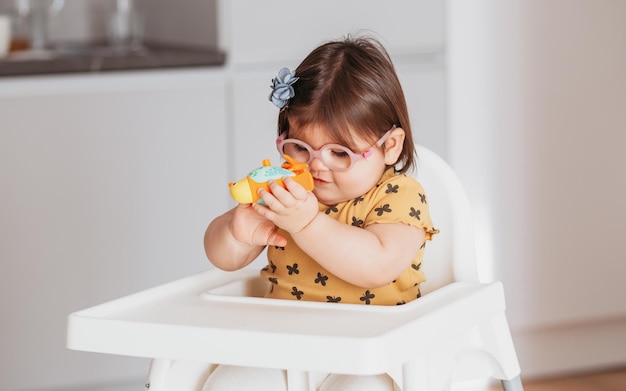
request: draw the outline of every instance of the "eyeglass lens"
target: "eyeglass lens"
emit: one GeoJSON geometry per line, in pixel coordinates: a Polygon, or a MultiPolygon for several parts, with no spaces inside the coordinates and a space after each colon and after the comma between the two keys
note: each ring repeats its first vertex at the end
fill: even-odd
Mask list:
{"type": "Polygon", "coordinates": [[[338,170],[351,168],[352,163],[352,157],[350,152],[347,148],[336,145],[334,146],[326,146],[316,153],[310,149],[310,147],[303,142],[296,140],[288,140],[283,141],[282,153],[286,154],[298,161],[308,163],[315,157],[320,158],[324,164],[329,168],[338,170]]]}

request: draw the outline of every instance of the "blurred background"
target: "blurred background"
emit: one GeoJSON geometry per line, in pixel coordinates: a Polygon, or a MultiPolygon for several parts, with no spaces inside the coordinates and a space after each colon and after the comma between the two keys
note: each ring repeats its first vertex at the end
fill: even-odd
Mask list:
{"type": "Polygon", "coordinates": [[[142,388],[149,360],[65,350],[66,319],[69,313],[207,269],[201,240],[208,221],[231,206],[225,186],[267,158],[278,159],[273,144],[277,111],[267,100],[270,80],[282,66],[294,68],[311,49],[323,41],[362,31],[378,37],[390,51],[405,89],[416,141],[436,151],[452,164],[468,190],[474,209],[482,279],[504,281],[507,298],[507,313],[525,379],[536,379],[626,366],[626,263],[621,241],[626,212],[625,145],[626,91],[626,2],[607,0],[473,0],[307,1],[265,0],[0,0],[0,390],[6,391],[49,391],[58,390],[123,391],[142,388]]]}

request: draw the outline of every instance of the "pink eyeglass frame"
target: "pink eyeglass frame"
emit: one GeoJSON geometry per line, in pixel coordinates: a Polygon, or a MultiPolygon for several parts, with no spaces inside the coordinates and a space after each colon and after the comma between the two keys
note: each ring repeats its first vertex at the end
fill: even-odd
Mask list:
{"type": "Polygon", "coordinates": [[[355,153],[346,147],[338,144],[326,144],[317,150],[312,148],[312,147],[303,141],[298,139],[285,139],[286,132],[284,132],[276,139],[277,151],[282,154],[282,148],[285,142],[288,140],[301,146],[308,150],[310,157],[308,161],[302,163],[310,164],[311,161],[316,158],[320,160],[326,166],[334,171],[349,171],[354,165],[354,164],[360,160],[366,159],[374,153],[374,148],[380,147],[387,140],[391,133],[397,126],[393,125],[376,143],[361,153],[355,153]],[[335,148],[347,152],[350,157],[350,165],[345,168],[333,168],[327,165],[321,151],[328,148],[335,148]]]}

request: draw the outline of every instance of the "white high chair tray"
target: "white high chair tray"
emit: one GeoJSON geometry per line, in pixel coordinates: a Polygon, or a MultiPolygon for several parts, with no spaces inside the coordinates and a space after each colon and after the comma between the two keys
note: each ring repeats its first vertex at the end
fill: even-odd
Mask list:
{"type": "Polygon", "coordinates": [[[71,349],[86,351],[153,358],[163,358],[258,367],[311,370],[339,373],[372,374],[386,372],[414,358],[417,352],[465,330],[474,322],[505,310],[501,284],[453,283],[408,304],[392,307],[293,301],[240,296],[244,290],[262,282],[255,269],[229,273],[214,269],[71,314],[68,320],[67,346],[71,349]],[[443,312],[449,318],[442,328],[441,316],[443,312]]]}

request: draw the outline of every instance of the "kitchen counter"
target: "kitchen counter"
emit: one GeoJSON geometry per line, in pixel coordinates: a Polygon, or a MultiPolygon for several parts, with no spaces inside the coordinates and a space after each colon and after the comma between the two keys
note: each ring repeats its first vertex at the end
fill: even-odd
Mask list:
{"type": "Polygon", "coordinates": [[[193,67],[210,67],[223,65],[225,61],[225,55],[222,51],[205,49],[151,46],[129,49],[121,49],[105,46],[68,46],[55,49],[36,52],[32,51],[16,52],[3,59],[0,59],[0,77],[78,73],[85,73],[172,68],[193,67]]]}

